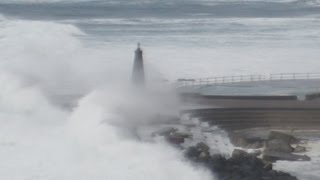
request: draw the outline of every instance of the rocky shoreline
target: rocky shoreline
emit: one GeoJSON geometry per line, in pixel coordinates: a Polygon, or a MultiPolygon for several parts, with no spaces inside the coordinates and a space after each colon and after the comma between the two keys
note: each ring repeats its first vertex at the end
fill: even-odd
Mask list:
{"type": "Polygon", "coordinates": [[[278,160],[295,161],[311,161],[310,157],[300,154],[306,152],[307,150],[304,144],[303,140],[300,140],[293,136],[282,132],[276,131],[271,131],[266,139],[258,138],[247,138],[239,136],[239,134],[233,134],[229,135],[232,144],[236,146],[236,147],[240,147],[246,149],[258,149],[262,151],[262,159],[270,162],[274,162],[278,160]]]}
{"type": "Polygon", "coordinates": [[[162,136],[172,145],[182,150],[186,158],[190,160],[197,165],[203,166],[207,168],[221,180],[297,180],[297,178],[287,173],[280,171],[273,170],[273,162],[278,160],[297,161],[309,161],[310,157],[296,153],[305,153],[307,148],[303,146],[302,140],[300,140],[291,135],[276,131],[271,131],[267,139],[255,138],[248,138],[237,136],[233,134],[229,134],[230,141],[237,148],[233,150],[231,157],[226,157],[221,154],[210,154],[210,147],[204,142],[199,142],[195,145],[187,147],[181,146],[186,140],[192,138],[192,134],[181,132],[175,128],[171,128],[164,131],[152,134],[162,136]]]}

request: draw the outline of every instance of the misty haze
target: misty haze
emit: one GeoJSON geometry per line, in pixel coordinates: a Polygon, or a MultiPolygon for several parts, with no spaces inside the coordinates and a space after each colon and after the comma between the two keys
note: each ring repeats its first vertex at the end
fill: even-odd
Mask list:
{"type": "Polygon", "coordinates": [[[320,13],[320,0],[97,0],[0,0],[0,179],[9,180],[164,180],[320,180],[320,175],[320,13]]]}

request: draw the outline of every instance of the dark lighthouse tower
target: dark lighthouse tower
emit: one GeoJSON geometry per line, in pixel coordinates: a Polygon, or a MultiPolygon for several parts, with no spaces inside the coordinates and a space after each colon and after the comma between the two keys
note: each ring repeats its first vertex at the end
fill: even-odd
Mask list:
{"type": "Polygon", "coordinates": [[[143,57],[143,53],[140,47],[140,43],[138,43],[138,46],[135,52],[135,56],[134,60],[132,76],[132,83],[136,86],[144,87],[145,85],[145,76],[144,72],[143,57]]]}

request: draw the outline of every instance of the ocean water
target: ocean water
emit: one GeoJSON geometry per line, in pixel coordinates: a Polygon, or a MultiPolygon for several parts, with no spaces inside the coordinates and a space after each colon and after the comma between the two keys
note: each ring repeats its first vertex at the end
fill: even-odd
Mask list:
{"type": "MultiPolygon", "coordinates": [[[[215,179],[206,169],[195,167],[184,159],[181,154],[162,141],[150,142],[142,142],[136,139],[130,131],[133,127],[150,123],[150,117],[158,111],[171,114],[177,103],[170,95],[165,98],[141,97],[126,86],[130,77],[134,50],[139,41],[143,46],[148,82],[156,84],[165,80],[170,83],[179,78],[202,77],[247,74],[263,74],[289,72],[319,72],[320,24],[320,1],[316,0],[186,0],[11,0],[0,0],[0,172],[0,178],[16,180],[27,179],[92,179],[96,180],[105,179],[115,180],[130,179],[140,180],[153,178],[161,180],[180,179],[215,179]],[[77,105],[71,109],[62,107],[59,103],[71,96],[76,96],[77,105]]],[[[310,169],[313,176],[319,174],[317,169],[310,169]]],[[[300,169],[298,165],[290,170],[300,169]]]]}

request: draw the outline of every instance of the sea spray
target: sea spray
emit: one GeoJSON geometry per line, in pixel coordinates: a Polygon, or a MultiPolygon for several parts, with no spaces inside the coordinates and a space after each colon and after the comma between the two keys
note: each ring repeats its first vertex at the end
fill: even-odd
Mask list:
{"type": "MultiPolygon", "coordinates": [[[[118,114],[117,111],[112,112],[107,110],[114,109],[117,105],[125,108],[129,108],[136,97],[130,98],[126,97],[128,102],[127,105],[122,103],[117,104],[118,101],[106,101],[110,94],[100,91],[96,91],[91,94],[82,100],[77,108],[71,116],[68,127],[71,129],[72,136],[76,138],[79,143],[91,146],[90,150],[85,153],[97,152],[108,161],[114,163],[106,164],[107,169],[113,171],[107,177],[115,179],[123,179],[127,178],[140,179],[147,179],[151,177],[158,179],[212,179],[211,175],[203,169],[195,168],[190,165],[187,161],[183,159],[181,153],[171,148],[163,142],[153,143],[140,142],[126,132],[124,133],[121,131],[130,131],[133,124],[146,123],[143,118],[143,114],[150,115],[148,111],[151,107],[129,118],[124,113],[118,114]],[[128,122],[125,124],[119,124],[114,122],[117,121],[128,122]],[[121,172],[125,169],[125,173],[121,172]]],[[[125,94],[119,94],[114,91],[113,96],[122,96],[125,94]]],[[[139,106],[140,102],[134,105],[139,106]]],[[[131,107],[136,111],[136,107],[131,107]]]]}
{"type": "MultiPolygon", "coordinates": [[[[6,118],[1,118],[1,146],[0,150],[1,162],[1,166],[5,167],[0,170],[1,177],[12,179],[95,179],[150,179],[150,177],[161,180],[166,179],[194,179],[207,180],[212,179],[211,174],[207,171],[198,167],[194,167],[182,157],[181,153],[163,142],[148,143],[139,141],[135,138],[130,137],[128,133],[124,133],[121,131],[129,131],[131,126],[124,126],[126,121],[130,124],[138,124],[139,121],[134,122],[130,121],[137,117],[131,115],[131,119],[122,119],[127,118],[124,112],[113,111],[119,106],[126,106],[122,102],[114,101],[110,98],[111,101],[107,101],[109,96],[123,96],[124,94],[115,92],[111,93],[107,93],[104,91],[94,91],[78,102],[80,103],[72,112],[66,113],[53,106],[48,102],[44,101],[46,106],[42,104],[45,99],[36,93],[29,95],[29,101],[37,105],[36,107],[32,107],[26,112],[23,110],[29,108],[29,104],[21,103],[19,97],[8,96],[6,101],[23,109],[20,111],[16,110],[10,114],[6,113],[3,104],[1,108],[1,115],[6,118]],[[64,122],[59,124],[55,124],[41,123],[50,119],[64,122]],[[122,124],[114,124],[118,121],[122,121],[122,124]],[[21,173],[14,173],[18,170],[21,173]],[[41,108],[35,108],[41,105],[41,108]],[[41,113],[45,110],[45,114],[41,113]]],[[[126,95],[128,102],[133,101],[136,97],[131,99],[126,95]]],[[[131,102],[124,108],[130,108],[131,102]]],[[[144,112],[137,114],[142,117],[144,112]]],[[[1,94],[2,97],[7,94],[1,94]]]]}
{"type": "Polygon", "coordinates": [[[214,179],[207,170],[193,166],[183,157],[181,153],[164,142],[143,142],[134,137],[134,127],[142,123],[148,123],[149,118],[156,112],[163,113],[170,106],[162,99],[149,95],[145,98],[132,92],[129,87],[118,86],[127,82],[114,83],[117,77],[125,76],[118,70],[116,65],[101,66],[100,59],[111,62],[99,51],[85,47],[77,40],[76,36],[81,35],[76,27],[67,25],[57,24],[49,22],[25,21],[5,20],[1,22],[0,39],[1,62],[0,67],[0,160],[0,178],[16,180],[25,179],[90,179],[97,180],[108,179],[112,180],[131,179],[141,180],[149,178],[163,180],[191,179],[208,180],[214,179]],[[80,94],[77,105],[70,109],[53,103],[55,98],[65,98],[65,91],[71,94],[80,94]],[[108,82],[108,86],[104,86],[103,82],[108,82]],[[117,72],[118,76],[111,76],[117,72]]]}

